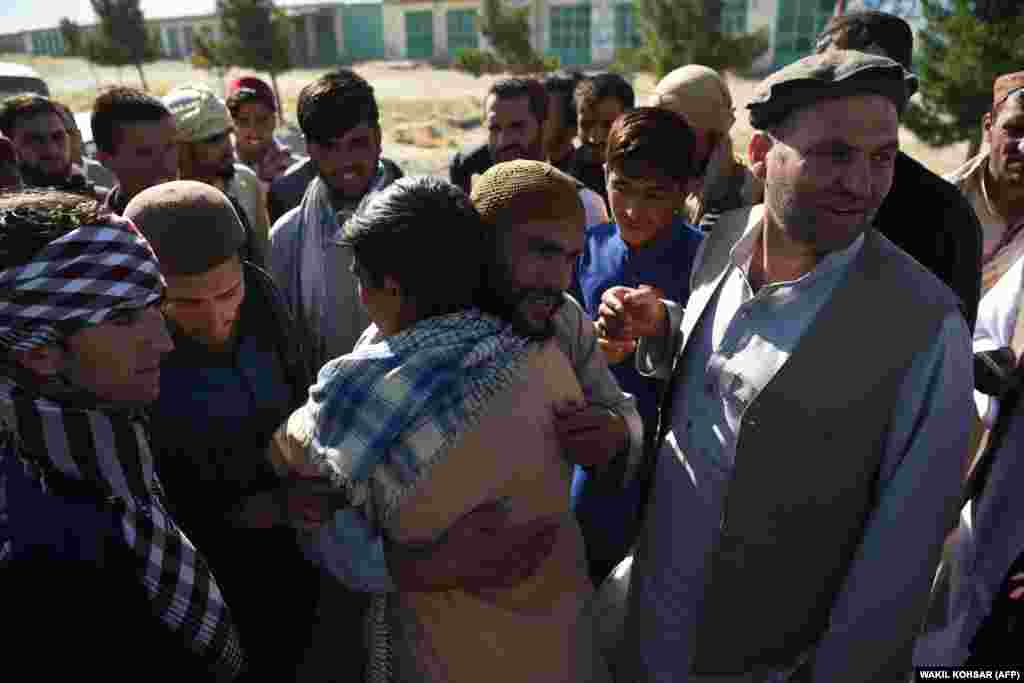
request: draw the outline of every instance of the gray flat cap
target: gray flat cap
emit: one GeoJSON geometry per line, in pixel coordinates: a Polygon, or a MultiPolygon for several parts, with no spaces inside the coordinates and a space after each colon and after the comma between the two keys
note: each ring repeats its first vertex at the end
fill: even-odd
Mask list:
{"type": "Polygon", "coordinates": [[[781,69],[762,81],[748,105],[751,124],[755,129],[763,130],[778,124],[794,111],[825,99],[863,95],[881,95],[891,100],[899,113],[903,112],[910,96],[916,89],[916,77],[895,61],[884,56],[849,50],[830,50],[823,53],[806,57],[781,69]]]}

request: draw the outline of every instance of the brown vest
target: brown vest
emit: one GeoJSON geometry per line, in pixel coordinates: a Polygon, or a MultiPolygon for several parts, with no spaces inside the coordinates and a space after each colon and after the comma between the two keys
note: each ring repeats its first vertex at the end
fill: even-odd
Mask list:
{"type": "MultiPolygon", "coordinates": [[[[825,632],[835,598],[843,583],[876,497],[877,479],[890,421],[904,377],[916,354],[929,348],[945,316],[958,310],[955,296],[925,269],[872,228],[844,278],[796,346],[790,358],[748,408],[739,426],[735,469],[726,497],[720,537],[709,561],[709,580],[698,625],[693,670],[699,674],[754,672],[791,666],[825,632]]],[[[684,321],[684,333],[689,336],[730,266],[729,251],[763,209],[756,207],[725,213],[706,245],[684,321]]]]}

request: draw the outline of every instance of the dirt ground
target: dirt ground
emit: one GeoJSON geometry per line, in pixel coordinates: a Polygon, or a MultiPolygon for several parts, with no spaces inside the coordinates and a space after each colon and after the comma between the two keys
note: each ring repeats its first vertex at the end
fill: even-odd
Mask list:
{"type": "MultiPolygon", "coordinates": [[[[385,138],[384,154],[398,162],[408,174],[434,174],[446,176],[449,159],[459,147],[484,141],[487,135],[480,125],[483,96],[496,76],[474,77],[464,73],[409,61],[357,63],[353,68],[373,85],[380,107],[385,138]]],[[[0,55],[0,61],[18,61],[32,65],[48,83],[55,98],[67,103],[75,112],[88,110],[99,88],[115,84],[140,85],[135,69],[96,68],[79,59],[0,55]]],[[[144,67],[150,91],[158,95],[165,94],[178,85],[199,81],[221,91],[224,82],[238,74],[227,74],[224,79],[179,61],[162,61],[144,67]]],[[[922,143],[904,128],[900,139],[904,150],[938,173],[948,172],[963,162],[966,152],[966,143],[944,148],[932,148],[922,143]]],[[[758,82],[729,76],[728,80],[736,106],[737,120],[732,132],[737,152],[744,156],[751,133],[744,106],[758,82]]],[[[327,70],[295,70],[278,78],[287,119],[294,123],[296,102],[301,88],[327,70]]],[[[644,103],[655,82],[648,74],[639,74],[633,80],[639,103],[644,103]]]]}

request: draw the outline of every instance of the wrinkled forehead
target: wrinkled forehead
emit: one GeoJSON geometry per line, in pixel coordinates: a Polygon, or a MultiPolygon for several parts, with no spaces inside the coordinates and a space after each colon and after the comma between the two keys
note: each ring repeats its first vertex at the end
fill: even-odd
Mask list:
{"type": "Polygon", "coordinates": [[[1008,123],[1014,125],[1018,125],[1024,122],[1024,88],[1012,92],[1000,106],[998,110],[998,115],[995,122],[996,126],[1004,126],[1008,123]]]}
{"type": "Polygon", "coordinates": [[[881,95],[856,95],[854,96],[823,99],[792,112],[776,131],[776,136],[787,141],[801,141],[809,145],[820,139],[869,140],[877,139],[887,143],[898,138],[899,122],[898,112],[892,101],[881,95]]]}

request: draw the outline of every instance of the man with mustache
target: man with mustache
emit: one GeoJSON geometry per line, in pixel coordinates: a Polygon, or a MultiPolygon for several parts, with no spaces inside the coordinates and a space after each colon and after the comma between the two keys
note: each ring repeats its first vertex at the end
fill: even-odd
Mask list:
{"type": "Polygon", "coordinates": [[[352,70],[340,69],[323,76],[301,89],[297,107],[299,124],[306,139],[308,152],[317,174],[305,191],[300,204],[280,218],[271,229],[269,266],[297,323],[314,372],[326,362],[349,352],[370,322],[356,295],[356,281],[351,269],[351,252],[341,242],[341,226],[365,197],[384,188],[404,174],[394,163],[381,158],[380,115],[372,86],[352,70]]]}
{"type": "Polygon", "coordinates": [[[242,641],[260,675],[291,681],[307,640],[318,591],[318,572],[305,560],[290,527],[268,520],[282,483],[263,456],[275,427],[305,400],[312,378],[282,299],[267,272],[242,258],[247,236],[236,211],[223,193],[207,184],[193,181],[171,181],[145,190],[134,197],[123,212],[154,247],[167,285],[162,307],[176,348],[163,361],[159,397],[151,408],[149,428],[157,471],[167,491],[168,504],[191,539],[208,551],[208,557],[234,610],[242,641]],[[289,590],[267,590],[266,576],[272,576],[289,590]],[[277,619],[291,627],[281,633],[277,619]]]}
{"type": "Polygon", "coordinates": [[[931,273],[881,235],[871,224],[893,181],[900,115],[909,97],[911,76],[892,59],[853,51],[832,50],[790,64],[761,83],[748,107],[755,133],[748,148],[754,173],[766,183],[765,204],[725,213],[706,239],[696,261],[686,310],[645,290],[609,289],[602,298],[600,324],[613,338],[640,339],[638,367],[668,381],[649,471],[651,489],[631,575],[621,661],[621,680],[724,683],[787,680],[849,682],[905,680],[910,672],[913,643],[922,622],[934,571],[959,498],[973,379],[969,334],[955,295],[931,273]]]}
{"type": "MultiPolygon", "coordinates": [[[[896,157],[892,188],[878,212],[874,224],[884,235],[934,273],[960,297],[969,329],[973,330],[980,298],[982,229],[972,207],[956,188],[902,151],[896,157]],[[912,214],[914,221],[906,220],[912,214]]],[[[899,16],[877,11],[853,11],[834,17],[825,25],[814,50],[819,53],[832,49],[849,49],[883,55],[896,61],[908,71],[912,68],[913,32],[909,24],[899,16]]]]}
{"type": "Polygon", "coordinates": [[[7,97],[0,106],[0,132],[11,140],[18,154],[21,177],[27,187],[49,187],[64,191],[79,193],[101,200],[106,191],[99,192],[72,163],[71,138],[57,105],[48,98],[33,93],[7,97]]]}
{"type": "Polygon", "coordinates": [[[989,291],[1024,253],[1024,183],[1024,146],[1022,142],[1024,127],[1024,71],[1002,75],[994,82],[992,109],[981,119],[987,149],[946,177],[964,193],[981,222],[984,235],[982,261],[982,295],[989,291]]]}
{"type": "Polygon", "coordinates": [[[577,114],[578,132],[581,145],[576,151],[573,162],[567,171],[590,189],[598,193],[606,203],[608,198],[604,164],[607,139],[614,121],[623,113],[635,107],[635,96],[633,88],[621,75],[613,73],[602,73],[583,79],[577,86],[574,97],[577,114]]]}
{"type": "Polygon", "coordinates": [[[211,185],[225,194],[235,204],[247,233],[246,259],[260,266],[264,265],[269,226],[264,197],[255,173],[243,164],[236,163],[231,138],[233,126],[229,111],[223,101],[204,85],[194,84],[177,88],[164,97],[163,101],[174,117],[177,132],[179,177],[183,180],[193,180],[211,185]]]}
{"type": "MultiPolygon", "coordinates": [[[[547,157],[544,145],[544,128],[549,115],[549,97],[541,83],[533,79],[513,78],[499,81],[492,86],[485,99],[484,123],[488,131],[488,142],[469,151],[464,157],[462,152],[455,154],[450,169],[452,182],[469,194],[474,176],[483,173],[494,164],[520,159],[543,161],[547,157]]],[[[607,209],[600,197],[592,190],[581,185],[579,194],[585,210],[587,227],[607,222],[607,209]]]]}

